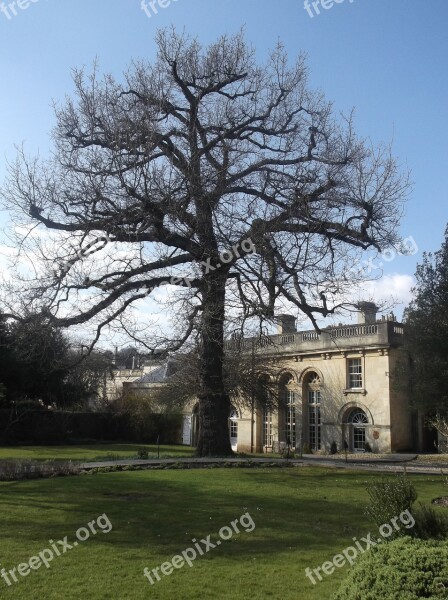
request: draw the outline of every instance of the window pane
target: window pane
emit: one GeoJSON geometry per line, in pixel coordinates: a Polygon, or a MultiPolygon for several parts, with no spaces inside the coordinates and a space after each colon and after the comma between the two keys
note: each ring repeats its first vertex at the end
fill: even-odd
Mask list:
{"type": "Polygon", "coordinates": [[[310,446],[313,451],[321,450],[321,410],[319,405],[315,404],[309,407],[309,438],[310,446]]]}
{"type": "Polygon", "coordinates": [[[349,388],[361,388],[363,384],[362,383],[362,361],[359,357],[355,359],[349,359],[349,388]]]}
{"type": "Polygon", "coordinates": [[[321,392],[319,391],[310,390],[308,393],[308,398],[309,404],[320,404],[321,400],[321,392]]]}
{"type": "Polygon", "coordinates": [[[266,446],[272,446],[273,439],[272,428],[272,413],[269,411],[264,411],[263,418],[263,444],[266,446]]]}
{"type": "Polygon", "coordinates": [[[354,450],[365,450],[366,439],[365,430],[364,428],[356,427],[354,427],[353,434],[353,442],[354,450]]]}
{"type": "Polygon", "coordinates": [[[292,391],[288,390],[286,393],[286,401],[288,405],[293,405],[295,402],[295,393],[292,391]]]}
{"type": "Polygon", "coordinates": [[[295,409],[295,404],[291,404],[287,407],[286,416],[286,441],[293,447],[295,447],[296,437],[295,409]]]}

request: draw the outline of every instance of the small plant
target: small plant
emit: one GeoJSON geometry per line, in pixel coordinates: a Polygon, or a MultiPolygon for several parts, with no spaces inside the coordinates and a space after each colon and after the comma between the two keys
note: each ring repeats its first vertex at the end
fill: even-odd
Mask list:
{"type": "Polygon", "coordinates": [[[372,453],[372,448],[370,444],[368,443],[370,442],[366,442],[365,445],[365,452],[368,453],[372,453]]]}
{"type": "Polygon", "coordinates": [[[312,451],[308,443],[306,441],[302,446],[302,453],[305,454],[311,454],[312,452],[312,451]]]}
{"type": "MultiPolygon", "coordinates": [[[[365,509],[365,515],[379,526],[390,521],[394,517],[396,517],[406,510],[411,511],[413,505],[417,498],[417,493],[414,486],[405,475],[399,475],[393,478],[388,478],[368,485],[367,489],[370,499],[370,503],[365,509]]],[[[394,535],[403,535],[403,530],[395,531],[394,535]]]]}
{"type": "Polygon", "coordinates": [[[338,452],[337,443],[333,440],[331,444],[330,450],[330,454],[333,455],[337,454],[338,452]]]}
{"type": "Polygon", "coordinates": [[[139,447],[137,451],[137,455],[138,459],[143,459],[141,460],[148,459],[149,456],[147,448],[143,447],[139,447]]]}
{"type": "Polygon", "coordinates": [[[280,454],[282,458],[288,459],[294,457],[294,453],[291,449],[290,446],[285,446],[280,449],[280,454]]]}
{"type": "Polygon", "coordinates": [[[413,509],[413,516],[415,520],[414,533],[415,536],[422,539],[445,539],[448,535],[448,517],[444,514],[429,506],[419,503],[419,506],[413,509]]]}

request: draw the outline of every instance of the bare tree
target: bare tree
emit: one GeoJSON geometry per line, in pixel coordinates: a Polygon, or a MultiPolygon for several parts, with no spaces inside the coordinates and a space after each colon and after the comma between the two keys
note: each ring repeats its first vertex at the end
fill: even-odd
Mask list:
{"type": "MultiPolygon", "coordinates": [[[[304,57],[291,64],[280,44],[261,65],[241,34],[223,38],[206,48],[184,35],[163,31],[158,34],[158,55],[153,64],[134,62],[120,82],[110,74],[99,80],[96,66],[89,77],[81,71],[74,72],[75,98],[56,110],[53,157],[44,163],[19,156],[3,192],[7,206],[21,217],[21,252],[31,243],[35,272],[31,278],[22,277],[20,298],[24,306],[43,311],[52,322],[66,327],[95,322],[94,342],[100,333],[160,286],[170,284],[181,299],[183,308],[176,316],[183,321],[164,348],[174,351],[195,334],[200,343],[199,455],[231,454],[228,431],[229,399],[223,384],[224,329],[225,315],[238,313],[242,323],[248,318],[272,319],[275,305],[283,298],[317,326],[316,317],[329,315],[337,309],[341,292],[353,283],[355,254],[371,247],[379,250],[397,243],[397,227],[407,183],[387,149],[377,149],[355,137],[351,118],[337,117],[322,95],[308,90],[304,57]],[[47,228],[42,234],[29,223],[47,228]]],[[[4,310],[16,317],[19,310],[6,295],[4,310]]]]}
{"type": "Polygon", "coordinates": [[[429,427],[433,428],[442,436],[448,439],[448,418],[446,415],[442,415],[439,413],[437,413],[433,416],[427,418],[426,422],[429,427]]]}
{"type": "MultiPolygon", "coordinates": [[[[256,410],[273,410],[280,405],[278,390],[278,375],[280,370],[274,359],[267,358],[260,350],[258,339],[253,339],[253,351],[245,351],[234,342],[227,350],[223,362],[223,381],[224,389],[232,405],[239,409],[256,410]]],[[[168,363],[169,371],[162,385],[155,387],[148,392],[159,410],[178,411],[183,409],[189,404],[196,401],[201,391],[201,348],[188,352],[172,356],[168,363]]]]}

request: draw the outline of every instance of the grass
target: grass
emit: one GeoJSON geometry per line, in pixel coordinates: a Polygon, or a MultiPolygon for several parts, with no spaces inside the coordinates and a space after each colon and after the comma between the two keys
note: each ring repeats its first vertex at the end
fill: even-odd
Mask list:
{"type": "MultiPolygon", "coordinates": [[[[148,458],[157,458],[157,446],[140,444],[94,444],[88,444],[57,446],[36,446],[0,447],[0,460],[9,458],[18,459],[45,460],[69,460],[86,462],[137,458],[137,450],[144,446],[148,451],[148,458]]],[[[160,458],[173,458],[194,456],[194,448],[180,445],[162,445],[160,449],[160,458]]],[[[418,461],[430,464],[448,463],[448,455],[433,455],[418,455],[418,461]]],[[[389,457],[391,455],[363,454],[348,454],[348,459],[376,460],[384,456],[389,457]]],[[[276,459],[281,458],[281,454],[267,453],[257,453],[253,454],[240,454],[241,457],[259,457],[276,459]]],[[[322,456],[327,459],[342,460],[346,458],[344,454],[322,456]]]]}
{"type": "MultiPolygon", "coordinates": [[[[49,546],[49,540],[73,539],[77,529],[105,513],[113,525],[111,533],[99,533],[53,561],[50,569],[40,568],[10,587],[0,578],[1,597],[6,599],[33,600],[40,598],[51,600],[115,600],[120,597],[129,600],[200,600],[213,597],[222,600],[295,600],[299,597],[305,600],[329,599],[348,569],[344,567],[314,587],[304,575],[304,568],[316,568],[351,544],[353,536],[359,538],[378,529],[364,518],[363,507],[367,501],[366,483],[379,475],[310,467],[284,469],[223,469],[142,471],[104,474],[31,481],[0,483],[0,507],[1,567],[11,569],[49,546]],[[151,570],[193,544],[192,538],[200,539],[209,535],[216,540],[218,530],[248,511],[257,526],[251,533],[243,531],[195,561],[192,567],[184,566],[151,587],[143,575],[145,565],[151,570]]],[[[441,478],[433,476],[410,476],[416,485],[420,500],[427,502],[443,493],[441,478]]]]}
{"type": "MultiPolygon", "coordinates": [[[[84,444],[86,445],[48,446],[36,446],[4,447],[0,448],[0,459],[61,460],[69,460],[87,462],[136,458],[138,449],[143,447],[148,450],[148,458],[157,458],[157,446],[152,445],[124,444],[84,444]]],[[[194,448],[187,446],[160,446],[160,457],[170,458],[173,457],[188,457],[194,455],[194,448]]]]}

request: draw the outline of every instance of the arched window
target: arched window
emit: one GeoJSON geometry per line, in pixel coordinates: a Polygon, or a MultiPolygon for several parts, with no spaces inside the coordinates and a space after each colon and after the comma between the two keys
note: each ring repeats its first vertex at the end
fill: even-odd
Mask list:
{"type": "Polygon", "coordinates": [[[308,400],[308,427],[309,443],[311,450],[316,451],[321,450],[321,388],[320,390],[321,383],[319,375],[313,371],[307,374],[305,380],[305,393],[308,400]]]}
{"type": "Polygon", "coordinates": [[[364,425],[368,424],[369,422],[367,416],[363,410],[359,409],[354,409],[350,414],[349,418],[349,422],[353,424],[364,425]]]}
{"type": "Polygon", "coordinates": [[[351,445],[354,451],[365,451],[366,441],[366,425],[370,424],[366,414],[361,408],[354,408],[349,414],[347,420],[348,424],[350,425],[351,445]]]}

